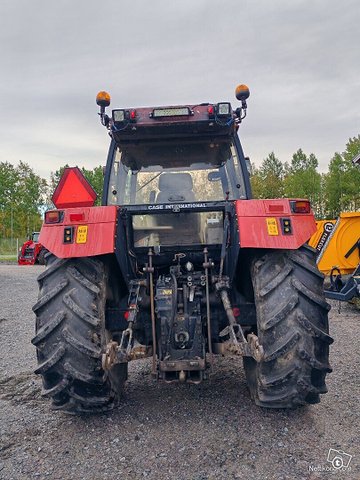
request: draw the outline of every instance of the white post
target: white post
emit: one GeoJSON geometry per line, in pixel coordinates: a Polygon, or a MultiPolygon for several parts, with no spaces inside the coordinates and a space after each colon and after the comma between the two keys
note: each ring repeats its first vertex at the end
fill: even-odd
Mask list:
{"type": "Polygon", "coordinates": [[[11,200],[11,250],[13,247],[13,210],[12,197],[11,200]]]}

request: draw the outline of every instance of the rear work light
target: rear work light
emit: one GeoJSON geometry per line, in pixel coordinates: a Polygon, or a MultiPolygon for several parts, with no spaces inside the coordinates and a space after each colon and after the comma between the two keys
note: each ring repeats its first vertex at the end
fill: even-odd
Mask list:
{"type": "Polygon", "coordinates": [[[189,107],[172,107],[168,108],[155,108],[150,115],[150,117],[155,118],[171,117],[184,116],[191,116],[192,112],[189,107]]]}
{"type": "Polygon", "coordinates": [[[64,214],[64,211],[58,210],[52,210],[54,211],[49,211],[45,212],[45,218],[44,220],[46,224],[53,224],[62,222],[64,214]]]}
{"type": "Polygon", "coordinates": [[[112,115],[114,123],[120,123],[125,121],[125,110],[113,110],[112,113],[112,115]]]}
{"type": "Polygon", "coordinates": [[[309,214],[311,211],[310,202],[307,200],[291,200],[290,203],[291,211],[294,213],[309,214]]]}
{"type": "Polygon", "coordinates": [[[230,103],[218,103],[216,107],[216,112],[218,117],[227,117],[231,116],[232,111],[230,103]]]}

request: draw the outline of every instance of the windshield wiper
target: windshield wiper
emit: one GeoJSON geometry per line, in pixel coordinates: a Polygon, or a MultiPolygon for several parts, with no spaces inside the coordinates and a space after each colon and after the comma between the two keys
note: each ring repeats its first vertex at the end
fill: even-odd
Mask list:
{"type": "Polygon", "coordinates": [[[136,192],[137,193],[150,183],[154,180],[160,175],[161,175],[162,172],[159,172],[148,181],[139,188],[136,192]]]}

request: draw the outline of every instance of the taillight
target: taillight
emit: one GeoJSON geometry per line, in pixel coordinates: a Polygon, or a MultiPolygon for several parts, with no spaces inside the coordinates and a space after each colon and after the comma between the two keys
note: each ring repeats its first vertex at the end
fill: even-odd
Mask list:
{"type": "Polygon", "coordinates": [[[307,214],[311,212],[310,202],[307,200],[291,200],[290,203],[291,210],[294,214],[295,213],[307,214]]]}
{"type": "Polygon", "coordinates": [[[209,118],[214,118],[215,111],[214,106],[215,105],[209,105],[207,109],[209,118]]]}
{"type": "Polygon", "coordinates": [[[69,214],[69,218],[70,222],[73,222],[80,221],[84,220],[84,213],[80,212],[82,213],[71,213],[69,214]]]}
{"type": "Polygon", "coordinates": [[[49,211],[45,212],[45,216],[44,220],[46,224],[53,224],[62,222],[64,214],[64,211],[58,210],[52,210],[54,211],[49,211]]]}

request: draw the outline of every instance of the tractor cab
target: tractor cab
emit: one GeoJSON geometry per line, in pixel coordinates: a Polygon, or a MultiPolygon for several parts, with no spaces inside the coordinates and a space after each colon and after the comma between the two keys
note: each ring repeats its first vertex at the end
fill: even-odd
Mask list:
{"type": "MultiPolygon", "coordinates": [[[[103,204],[119,206],[127,225],[128,239],[140,264],[146,263],[148,249],[152,247],[157,254],[156,263],[161,264],[170,263],[166,252],[173,255],[181,250],[202,251],[206,245],[218,256],[224,239],[224,223],[225,213],[234,200],[249,199],[251,195],[249,179],[245,160],[237,134],[238,125],[246,112],[246,98],[249,90],[244,85],[241,95],[243,107],[234,111],[229,103],[209,104],[205,103],[198,105],[112,110],[111,118],[100,111],[102,121],[108,128],[112,138],[107,164],[103,198],[103,204]]],[[[199,263],[204,262],[200,254],[199,263]]]]}
{"type": "Polygon", "coordinates": [[[131,224],[134,235],[134,247],[159,247],[191,245],[221,244],[224,207],[229,200],[248,198],[249,193],[240,164],[239,156],[235,144],[231,138],[217,142],[210,138],[205,137],[201,142],[169,140],[155,144],[148,142],[123,146],[117,145],[113,153],[106,200],[107,204],[125,207],[132,216],[131,224]]]}
{"type": "Polygon", "coordinates": [[[29,238],[33,243],[37,243],[39,240],[39,238],[40,232],[33,232],[29,238]]]}

